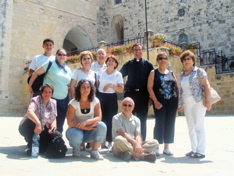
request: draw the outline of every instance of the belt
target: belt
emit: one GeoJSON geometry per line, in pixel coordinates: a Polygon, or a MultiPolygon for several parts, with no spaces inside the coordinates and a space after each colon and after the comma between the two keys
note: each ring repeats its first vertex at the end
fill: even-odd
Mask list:
{"type": "Polygon", "coordinates": [[[139,91],[143,91],[144,90],[144,91],[148,89],[127,89],[125,91],[129,92],[132,91],[138,92],[139,91]]]}

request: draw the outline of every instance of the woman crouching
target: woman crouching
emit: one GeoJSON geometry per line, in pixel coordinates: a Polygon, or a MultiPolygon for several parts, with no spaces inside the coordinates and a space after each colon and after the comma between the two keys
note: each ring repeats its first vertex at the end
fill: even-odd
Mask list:
{"type": "Polygon", "coordinates": [[[95,92],[94,87],[89,80],[80,80],[75,90],[75,98],[71,100],[68,106],[67,117],[67,122],[69,126],[68,130],[66,132],[66,136],[69,141],[70,146],[73,148],[73,156],[77,157],[80,156],[80,146],[82,142],[93,142],[93,146],[90,154],[92,158],[99,160],[103,160],[103,156],[98,152],[98,149],[103,142],[106,136],[106,131],[107,129],[105,123],[101,122],[101,118],[102,114],[99,100],[95,96],[95,92]]]}

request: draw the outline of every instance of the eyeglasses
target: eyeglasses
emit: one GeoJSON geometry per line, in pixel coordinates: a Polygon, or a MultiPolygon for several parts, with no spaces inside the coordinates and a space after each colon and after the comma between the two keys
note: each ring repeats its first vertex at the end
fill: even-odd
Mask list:
{"type": "Polygon", "coordinates": [[[82,60],[86,61],[87,60],[91,60],[91,58],[83,58],[82,60]]]}
{"type": "Polygon", "coordinates": [[[106,62],[116,62],[113,60],[109,60],[106,62]]]}
{"type": "Polygon", "coordinates": [[[132,107],[134,105],[130,104],[123,104],[124,107],[132,107]]]}
{"type": "Polygon", "coordinates": [[[156,60],[167,60],[167,57],[160,57],[156,60]]]}
{"type": "Polygon", "coordinates": [[[188,61],[193,59],[189,57],[190,58],[183,58],[183,61],[189,60],[188,61]]]}
{"type": "Polygon", "coordinates": [[[59,56],[68,56],[65,54],[56,54],[59,56]]]}

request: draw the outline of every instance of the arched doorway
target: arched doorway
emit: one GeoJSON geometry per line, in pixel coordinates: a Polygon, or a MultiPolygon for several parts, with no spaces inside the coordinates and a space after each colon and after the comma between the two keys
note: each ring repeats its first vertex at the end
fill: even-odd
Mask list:
{"type": "Polygon", "coordinates": [[[81,51],[85,49],[92,48],[94,47],[92,42],[88,34],[80,27],[76,27],[74,28],[68,32],[64,40],[63,47],[63,48],[67,50],[69,56],[70,55],[79,54],[80,52],[81,51]]]}
{"type": "Polygon", "coordinates": [[[113,41],[114,43],[117,42],[121,44],[124,42],[124,26],[123,19],[121,15],[117,15],[113,17],[113,21],[112,23],[113,27],[113,31],[115,35],[113,35],[112,43],[113,41]]]}

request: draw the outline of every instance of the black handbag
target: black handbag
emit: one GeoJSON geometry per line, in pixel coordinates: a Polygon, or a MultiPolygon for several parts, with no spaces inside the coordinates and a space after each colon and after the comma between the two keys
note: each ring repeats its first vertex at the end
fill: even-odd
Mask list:
{"type": "MultiPolygon", "coordinates": [[[[47,68],[46,72],[40,75],[35,79],[33,85],[32,83],[32,87],[33,91],[39,91],[40,87],[43,85],[43,81],[45,76],[50,68],[52,64],[51,60],[50,62],[49,60],[49,64],[47,68]]],[[[27,82],[28,84],[30,80],[32,75],[28,77],[27,82]]]]}
{"type": "Polygon", "coordinates": [[[67,146],[66,146],[64,141],[61,136],[56,136],[49,144],[47,149],[45,153],[45,157],[48,158],[61,158],[65,157],[67,150],[67,146]]]}

